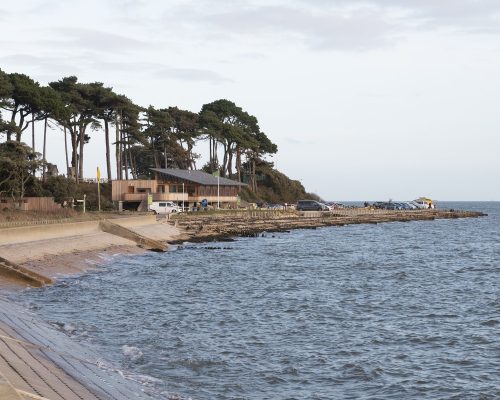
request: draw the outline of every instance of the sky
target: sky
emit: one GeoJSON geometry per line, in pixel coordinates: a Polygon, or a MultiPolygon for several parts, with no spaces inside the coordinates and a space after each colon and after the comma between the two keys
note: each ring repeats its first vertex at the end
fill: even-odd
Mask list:
{"type": "MultiPolygon", "coordinates": [[[[156,0],[24,0],[13,7],[11,1],[0,0],[0,68],[7,72],[23,72],[44,85],[73,74],[83,82],[101,82],[143,106],[153,105],[159,108],[174,106],[198,112],[203,104],[222,98],[229,99],[257,118],[261,128],[278,146],[278,153],[271,159],[280,170],[326,200],[409,200],[423,195],[440,200],[500,200],[500,1],[494,0],[156,0]]],[[[87,146],[85,176],[92,177],[98,164],[105,170],[103,135],[96,131],[87,146]]],[[[49,133],[48,159],[64,171],[64,145],[62,133],[56,129],[49,133]]],[[[197,151],[206,156],[208,144],[201,142],[197,151]]]]}

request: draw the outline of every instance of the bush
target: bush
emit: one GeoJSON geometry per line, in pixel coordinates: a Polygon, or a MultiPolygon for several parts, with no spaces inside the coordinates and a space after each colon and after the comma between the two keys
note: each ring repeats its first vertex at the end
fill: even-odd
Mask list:
{"type": "Polygon", "coordinates": [[[294,203],[301,199],[310,199],[319,200],[319,196],[311,193],[307,193],[300,181],[290,179],[284,174],[274,169],[270,165],[263,164],[256,169],[259,176],[256,193],[252,192],[248,187],[244,187],[240,193],[240,197],[245,201],[255,203],[263,202],[272,203],[294,203]]]}
{"type": "MultiPolygon", "coordinates": [[[[86,208],[89,210],[98,210],[97,191],[97,183],[81,183],[77,184],[73,179],[62,176],[58,176],[56,177],[50,177],[42,185],[45,195],[54,197],[55,201],[62,205],[64,201],[72,198],[76,200],[83,199],[84,193],[86,196],[86,208]]],[[[114,206],[111,200],[111,184],[107,183],[101,183],[101,210],[105,211],[114,209],[114,206]]]]}

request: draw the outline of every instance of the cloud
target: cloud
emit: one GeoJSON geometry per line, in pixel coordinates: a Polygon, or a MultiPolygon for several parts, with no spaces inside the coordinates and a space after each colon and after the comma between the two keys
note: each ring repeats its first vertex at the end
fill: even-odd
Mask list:
{"type": "Polygon", "coordinates": [[[261,7],[220,13],[207,16],[206,21],[222,31],[235,35],[263,35],[278,36],[289,43],[302,42],[312,49],[337,49],[350,50],[363,49],[385,45],[390,41],[394,26],[379,14],[368,12],[349,14],[333,11],[321,13],[287,6],[265,6],[261,7]]]}
{"type": "Polygon", "coordinates": [[[167,79],[189,81],[199,82],[222,83],[232,82],[232,80],[227,78],[216,72],[208,69],[188,68],[165,65],[160,63],[144,62],[135,62],[133,63],[127,62],[105,61],[97,60],[92,63],[93,70],[106,70],[114,73],[139,74],[150,76],[156,79],[167,79]]]}
{"type": "Polygon", "coordinates": [[[159,69],[154,72],[154,76],[158,78],[167,79],[171,79],[189,81],[199,82],[203,81],[213,83],[223,83],[232,82],[231,80],[214,71],[205,69],[187,68],[167,67],[165,68],[159,69]]]}
{"type": "Polygon", "coordinates": [[[14,54],[0,57],[0,62],[13,72],[18,72],[25,73],[42,82],[49,82],[60,78],[60,75],[78,75],[82,70],[82,66],[85,65],[85,59],[81,59],[77,57],[70,60],[66,57],[62,57],[51,55],[14,54]]]}
{"type": "Polygon", "coordinates": [[[416,1],[400,0],[298,0],[299,4],[318,9],[326,9],[333,7],[355,10],[368,9],[389,16],[399,13],[399,28],[413,26],[423,29],[452,28],[466,32],[498,32],[500,28],[500,2],[496,0],[420,0],[416,1]]]}
{"type": "Polygon", "coordinates": [[[284,139],[286,140],[285,141],[293,145],[302,146],[316,145],[315,141],[299,139],[292,137],[288,137],[284,139]]]}
{"type": "Polygon", "coordinates": [[[367,50],[397,43],[407,35],[417,32],[444,29],[466,33],[498,33],[500,29],[500,0],[420,0],[416,1],[400,0],[283,0],[256,1],[244,0],[221,3],[200,0],[196,2],[187,1],[159,12],[161,23],[175,29],[175,36],[201,39],[201,41],[234,42],[244,39],[251,45],[257,43],[268,45],[302,45],[313,50],[367,50]]]}
{"type": "Polygon", "coordinates": [[[130,52],[151,47],[153,43],[126,36],[94,29],[66,27],[59,27],[57,28],[52,28],[51,32],[56,34],[56,39],[46,39],[41,41],[47,44],[51,44],[57,47],[71,47],[85,50],[109,53],[124,52],[130,52]]]}

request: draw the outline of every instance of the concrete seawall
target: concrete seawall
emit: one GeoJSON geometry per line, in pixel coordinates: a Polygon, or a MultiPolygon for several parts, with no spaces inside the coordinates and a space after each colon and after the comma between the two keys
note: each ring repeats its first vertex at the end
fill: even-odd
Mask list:
{"type": "Polygon", "coordinates": [[[20,243],[59,238],[64,237],[89,234],[99,232],[99,221],[85,221],[87,222],[63,223],[59,224],[41,225],[8,228],[0,229],[0,245],[20,243]]]}
{"type": "Polygon", "coordinates": [[[86,266],[77,265],[77,261],[93,257],[98,258],[98,253],[107,251],[128,252],[135,252],[140,251],[139,247],[146,250],[165,251],[168,247],[167,242],[179,237],[180,231],[165,220],[157,220],[154,215],[132,217],[114,218],[110,221],[106,220],[65,223],[7,228],[0,229],[0,262],[0,275],[13,281],[17,279],[20,283],[38,286],[51,282],[56,275],[81,272],[86,266]]]}
{"type": "MultiPolygon", "coordinates": [[[[60,223],[54,224],[40,225],[6,228],[0,229],[0,246],[4,244],[11,244],[66,237],[70,236],[90,234],[102,231],[100,227],[100,221],[86,221],[84,222],[60,223]]],[[[156,218],[153,214],[141,216],[112,219],[112,223],[128,228],[132,228],[142,226],[156,224],[156,218]]]]}

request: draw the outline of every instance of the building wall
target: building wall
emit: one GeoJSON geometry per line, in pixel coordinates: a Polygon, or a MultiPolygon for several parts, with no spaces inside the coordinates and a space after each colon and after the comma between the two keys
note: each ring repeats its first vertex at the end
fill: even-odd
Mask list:
{"type": "MultiPolygon", "coordinates": [[[[172,201],[179,202],[183,201],[187,202],[196,203],[206,198],[209,203],[216,203],[218,194],[217,186],[204,186],[192,183],[187,183],[171,182],[156,180],[117,180],[112,182],[112,201],[139,202],[146,198],[148,194],[152,194],[154,201],[172,201]]],[[[219,186],[219,199],[220,203],[236,203],[239,190],[238,186],[219,186]]]]}
{"type": "MultiPolygon", "coordinates": [[[[147,195],[147,193],[155,193],[157,190],[157,180],[112,180],[112,201],[124,201],[124,194],[140,194],[147,195]]],[[[137,201],[135,200],[129,199],[128,201],[137,201]]]]}

